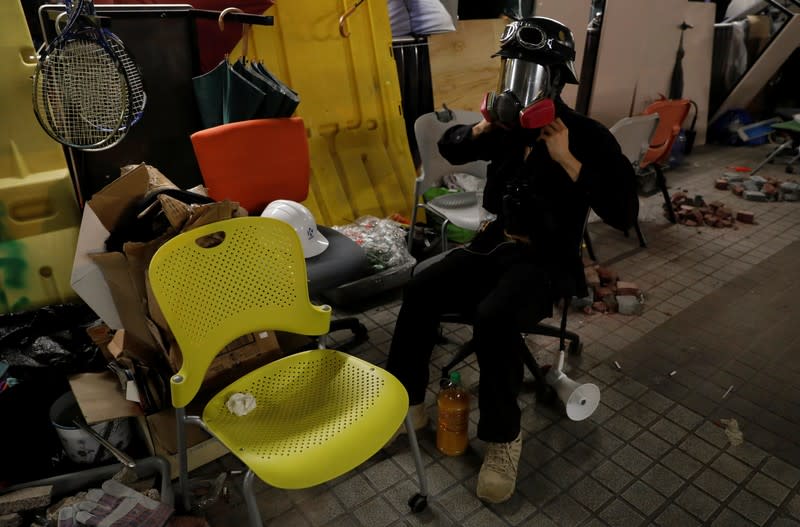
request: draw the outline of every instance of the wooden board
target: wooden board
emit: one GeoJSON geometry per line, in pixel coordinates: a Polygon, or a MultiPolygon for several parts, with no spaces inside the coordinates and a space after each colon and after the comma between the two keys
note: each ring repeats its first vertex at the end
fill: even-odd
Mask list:
{"type": "Polygon", "coordinates": [[[641,113],[646,107],[662,95],[668,96],[670,84],[681,34],[679,26],[684,20],[693,27],[684,33],[684,45],[685,55],[682,62],[684,79],[683,96],[694,100],[698,104],[697,135],[695,144],[704,144],[707,125],[714,31],[714,5],[683,0],[662,0],[658,2],[642,2],[638,0],[607,0],[603,23],[592,96],[589,106],[589,115],[609,127],[624,117],[641,113]],[[637,24],[631,24],[630,20],[637,20],[637,24]]]}
{"type": "Polygon", "coordinates": [[[445,103],[449,108],[473,111],[479,111],[481,102],[486,92],[496,89],[500,64],[500,59],[491,57],[499,48],[499,38],[505,25],[504,19],[460,20],[455,32],[429,36],[429,49],[434,101],[434,107],[438,109],[445,103]]]}
{"type": "Polygon", "coordinates": [[[649,6],[656,2],[643,2],[639,0],[607,0],[598,50],[592,94],[588,112],[591,117],[610,127],[621,118],[631,115],[631,108],[639,76],[639,67],[642,48],[641,43],[648,41],[647,35],[648,27],[644,22],[648,20],[649,6]]]}
{"type": "MultiPolygon", "coordinates": [[[[434,101],[435,108],[441,108],[443,103],[451,108],[472,111],[479,111],[480,104],[486,92],[496,88],[500,63],[500,59],[491,57],[499,48],[499,39],[507,20],[499,19],[465,20],[458,22],[456,32],[429,36],[429,45],[434,101]]],[[[558,20],[572,29],[576,47],[575,67],[579,78],[586,38],[586,28],[588,24],[589,10],[584,0],[536,0],[536,14],[558,20]]],[[[577,85],[567,85],[561,95],[569,106],[574,106],[577,95],[577,85]]]]}
{"type": "MultiPolygon", "coordinates": [[[[715,7],[714,3],[687,2],[686,11],[686,22],[695,27],[685,33],[684,45],[686,52],[683,63],[684,69],[684,96],[696,102],[698,107],[698,116],[695,127],[696,134],[695,145],[705,145],[708,120],[714,33],[715,7]]],[[[689,127],[691,121],[684,124],[689,127]]]]}
{"type": "MultiPolygon", "coordinates": [[[[681,32],[679,28],[685,17],[686,0],[660,0],[656,2],[644,2],[647,11],[641,25],[645,33],[643,40],[629,41],[629,45],[634,45],[639,51],[636,84],[631,115],[638,115],[649,105],[663,96],[668,96],[681,32]]],[[[693,50],[685,47],[687,55],[693,50]]],[[[602,39],[606,34],[604,27],[602,39]]]]}

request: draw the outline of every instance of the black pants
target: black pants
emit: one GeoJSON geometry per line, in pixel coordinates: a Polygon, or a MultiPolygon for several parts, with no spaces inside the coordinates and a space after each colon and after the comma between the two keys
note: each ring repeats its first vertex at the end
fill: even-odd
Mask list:
{"type": "Polygon", "coordinates": [[[429,364],[433,348],[437,340],[440,315],[447,313],[462,313],[473,319],[473,340],[467,345],[474,346],[480,370],[478,438],[492,442],[511,442],[519,434],[521,413],[517,401],[524,373],[524,366],[520,352],[521,341],[520,320],[532,324],[551,314],[552,306],[547,274],[532,263],[524,245],[512,242],[502,244],[489,254],[478,254],[465,249],[455,249],[442,259],[414,276],[405,287],[402,305],[396,325],[386,368],[401,381],[409,393],[410,405],[423,403],[429,380],[429,364]]]}

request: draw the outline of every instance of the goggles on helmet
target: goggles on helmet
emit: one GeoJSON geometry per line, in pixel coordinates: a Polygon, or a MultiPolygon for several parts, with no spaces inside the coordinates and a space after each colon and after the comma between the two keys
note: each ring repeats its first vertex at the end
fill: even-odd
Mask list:
{"type": "Polygon", "coordinates": [[[515,43],[524,49],[529,51],[548,50],[556,52],[561,55],[567,60],[574,60],[575,54],[574,49],[563,44],[554,38],[549,38],[545,30],[535,23],[527,20],[521,20],[512,22],[506,25],[500,38],[501,48],[515,43]]]}

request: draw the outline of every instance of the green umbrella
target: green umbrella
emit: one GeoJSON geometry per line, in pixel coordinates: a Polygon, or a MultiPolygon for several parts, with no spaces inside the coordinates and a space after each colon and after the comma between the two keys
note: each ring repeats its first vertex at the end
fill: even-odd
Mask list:
{"type": "Polygon", "coordinates": [[[223,60],[220,64],[206,74],[193,78],[193,85],[202,123],[205,128],[233,122],[257,118],[265,97],[265,92],[247,78],[232,67],[227,60],[223,60]]]}

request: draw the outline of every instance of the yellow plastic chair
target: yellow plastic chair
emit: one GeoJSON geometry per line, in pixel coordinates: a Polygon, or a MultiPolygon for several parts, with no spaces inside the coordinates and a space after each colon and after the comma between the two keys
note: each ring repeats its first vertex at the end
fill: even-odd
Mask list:
{"type": "MultiPolygon", "coordinates": [[[[171,394],[177,417],[181,492],[185,508],[189,508],[185,423],[198,424],[215,437],[248,467],[243,487],[251,525],[262,526],[253,488],[254,476],[279,489],[301,489],[329,481],[359,466],[383,447],[403,421],[408,409],[408,393],[393,375],[372,364],[339,351],[319,349],[289,355],[241,377],[215,395],[204,408],[202,417],[186,416],[185,407],[195,398],[212,359],[224,346],[242,335],[267,329],[321,337],[329,330],[331,307],[310,304],[305,263],[298,235],[288,224],[271,218],[245,217],[217,222],[180,234],[163,245],[153,257],[148,271],[152,289],[181,350],[184,359],[180,371],[171,378],[171,394]],[[225,404],[234,393],[250,393],[256,398],[256,407],[243,417],[230,412],[225,404]]],[[[409,499],[409,506],[417,513],[427,505],[427,483],[412,423],[405,419],[420,481],[420,492],[409,499]]]]}

